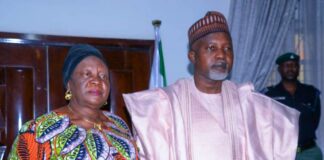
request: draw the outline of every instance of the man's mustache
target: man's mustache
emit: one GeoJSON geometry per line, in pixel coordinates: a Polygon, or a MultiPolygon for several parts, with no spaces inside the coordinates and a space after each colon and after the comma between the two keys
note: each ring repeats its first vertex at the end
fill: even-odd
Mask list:
{"type": "Polygon", "coordinates": [[[226,61],[218,61],[212,65],[211,68],[218,68],[227,69],[227,65],[226,61]]]}

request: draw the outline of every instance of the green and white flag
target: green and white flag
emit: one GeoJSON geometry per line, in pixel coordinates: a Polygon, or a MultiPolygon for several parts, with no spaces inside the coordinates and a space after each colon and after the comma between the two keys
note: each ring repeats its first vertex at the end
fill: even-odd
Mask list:
{"type": "Polygon", "coordinates": [[[154,28],[155,32],[155,47],[154,51],[153,60],[151,71],[150,80],[149,89],[152,89],[160,87],[165,87],[167,84],[166,79],[166,75],[165,71],[163,53],[162,48],[162,44],[159,32],[159,27],[161,23],[160,21],[153,21],[154,28]]]}

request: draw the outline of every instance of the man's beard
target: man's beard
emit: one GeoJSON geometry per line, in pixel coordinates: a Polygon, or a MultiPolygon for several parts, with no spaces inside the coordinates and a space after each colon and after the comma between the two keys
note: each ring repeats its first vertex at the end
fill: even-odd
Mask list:
{"type": "Polygon", "coordinates": [[[213,80],[223,80],[227,78],[228,74],[228,66],[226,62],[224,61],[218,61],[216,64],[212,65],[212,66],[209,72],[209,78],[213,80]],[[224,71],[219,71],[219,69],[223,70],[224,71]]]}
{"type": "Polygon", "coordinates": [[[227,70],[226,72],[212,71],[210,71],[209,74],[209,78],[213,80],[223,80],[227,78],[228,74],[227,70]]]}

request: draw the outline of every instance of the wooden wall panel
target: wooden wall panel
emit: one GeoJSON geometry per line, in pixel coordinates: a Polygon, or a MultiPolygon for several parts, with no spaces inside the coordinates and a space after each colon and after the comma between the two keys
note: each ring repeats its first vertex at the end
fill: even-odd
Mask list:
{"type": "Polygon", "coordinates": [[[132,82],[134,87],[132,91],[138,91],[143,89],[144,88],[148,88],[149,82],[150,73],[150,69],[149,70],[145,68],[150,68],[150,56],[149,58],[146,53],[137,51],[134,51],[127,55],[128,62],[129,68],[132,68],[133,78],[132,82]]]}
{"type": "Polygon", "coordinates": [[[122,118],[127,122],[130,127],[131,125],[131,121],[129,113],[128,114],[127,109],[123,100],[122,94],[125,93],[131,92],[133,90],[133,86],[132,84],[133,80],[133,76],[131,71],[123,70],[112,70],[110,73],[111,84],[111,88],[110,97],[110,103],[111,111],[116,114],[120,116],[122,118]]]}
{"type": "Polygon", "coordinates": [[[33,88],[34,86],[33,82],[34,82],[33,72],[33,68],[27,68],[8,67],[6,70],[6,98],[7,102],[6,105],[5,114],[6,124],[7,128],[5,136],[5,143],[12,143],[22,125],[26,122],[34,118],[34,101],[35,93],[33,88]]]}
{"type": "Polygon", "coordinates": [[[5,101],[6,103],[5,98],[5,87],[1,86],[0,87],[0,126],[1,124],[0,131],[0,145],[6,144],[5,131],[6,127],[5,124],[4,113],[5,101]]]}
{"type": "Polygon", "coordinates": [[[48,49],[48,73],[49,80],[48,78],[49,84],[49,110],[53,110],[67,104],[67,102],[64,98],[65,90],[63,83],[63,81],[62,70],[65,57],[66,56],[69,49],[69,46],[49,46],[48,49]]]}
{"type": "Polygon", "coordinates": [[[6,87],[5,80],[5,68],[1,67],[0,68],[0,145],[6,144],[5,141],[5,129],[6,129],[5,125],[4,116],[5,116],[4,113],[6,101],[5,96],[5,91],[6,87]]]}
{"type": "MultiPolygon", "coordinates": [[[[33,119],[40,115],[48,111],[47,106],[47,101],[46,97],[47,93],[46,66],[46,49],[43,45],[25,44],[12,44],[0,43],[0,66],[5,67],[12,67],[31,68],[33,72],[33,81],[34,81],[33,85],[34,95],[33,95],[35,106],[33,113],[33,119]]],[[[10,86],[13,87],[15,86],[10,86]]]]}

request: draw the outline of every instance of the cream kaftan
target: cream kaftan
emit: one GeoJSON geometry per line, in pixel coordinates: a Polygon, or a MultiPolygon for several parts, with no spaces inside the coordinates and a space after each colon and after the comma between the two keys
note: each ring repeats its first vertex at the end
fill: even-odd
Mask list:
{"type": "Polygon", "coordinates": [[[190,79],[183,79],[174,84],[162,89],[150,90],[124,95],[125,102],[130,113],[143,159],[158,160],[200,160],[204,159],[227,160],[285,160],[294,159],[296,153],[298,133],[298,122],[299,112],[281,104],[263,95],[253,92],[253,86],[249,84],[238,86],[228,80],[223,82],[221,94],[206,94],[199,91],[194,85],[194,81],[191,77],[190,79]]]}

